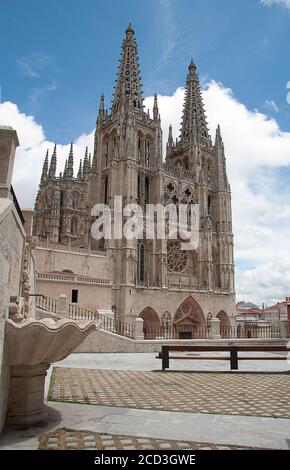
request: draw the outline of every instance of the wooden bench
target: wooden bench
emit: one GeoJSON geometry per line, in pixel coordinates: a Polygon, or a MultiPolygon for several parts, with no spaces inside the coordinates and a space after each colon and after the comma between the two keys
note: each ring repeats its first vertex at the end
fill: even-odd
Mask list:
{"type": "Polygon", "coordinates": [[[162,345],[162,350],[156,358],[162,359],[162,370],[169,369],[169,359],[196,360],[230,360],[230,370],[238,370],[238,360],[279,360],[284,359],[280,356],[238,356],[238,352],[286,352],[290,350],[287,346],[275,345],[255,345],[251,346],[245,345],[203,345],[162,345]],[[203,352],[229,352],[230,354],[226,356],[201,356],[169,355],[169,351],[182,352],[186,351],[203,352]]]}

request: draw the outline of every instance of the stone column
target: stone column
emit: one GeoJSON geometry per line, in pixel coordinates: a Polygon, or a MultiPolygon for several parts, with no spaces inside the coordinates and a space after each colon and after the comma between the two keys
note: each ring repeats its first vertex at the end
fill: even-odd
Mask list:
{"type": "Polygon", "coordinates": [[[217,318],[212,318],[210,322],[210,339],[221,339],[220,328],[220,320],[217,318]]]}
{"type": "Polygon", "coordinates": [[[12,366],[11,370],[9,400],[7,424],[14,425],[30,425],[44,420],[48,417],[48,413],[44,403],[44,389],[46,373],[49,366],[49,364],[41,363],[42,364],[12,366]]]}
{"type": "Polygon", "coordinates": [[[288,320],[279,320],[280,338],[288,338],[289,336],[290,329],[288,320]]]}
{"type": "Polygon", "coordinates": [[[67,296],[64,294],[60,294],[57,300],[57,302],[56,313],[64,316],[68,316],[68,309],[67,296]]]}
{"type": "Polygon", "coordinates": [[[0,198],[7,198],[10,193],[12,174],[13,170],[15,154],[15,150],[19,145],[17,134],[15,130],[8,126],[0,126],[0,198]]]}
{"type": "Polygon", "coordinates": [[[134,339],[137,340],[144,340],[144,333],[143,329],[144,325],[144,320],[141,318],[136,318],[135,321],[135,334],[134,339]]]}

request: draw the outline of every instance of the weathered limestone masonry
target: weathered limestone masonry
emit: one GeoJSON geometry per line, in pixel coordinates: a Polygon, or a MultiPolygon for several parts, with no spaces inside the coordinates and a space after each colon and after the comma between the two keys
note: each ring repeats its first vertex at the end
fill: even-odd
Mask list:
{"type": "Polygon", "coordinates": [[[6,353],[4,347],[5,323],[8,318],[10,295],[18,295],[20,287],[21,275],[22,256],[25,238],[25,234],[19,216],[11,199],[11,181],[15,150],[19,144],[16,132],[11,128],[1,126],[0,129],[0,433],[4,425],[8,407],[8,400],[10,377],[10,368],[7,363],[6,353]]]}
{"type": "Polygon", "coordinates": [[[27,425],[36,423],[47,418],[48,414],[44,401],[44,387],[46,372],[52,362],[64,359],[78,346],[89,333],[100,326],[100,322],[96,321],[76,322],[69,319],[58,319],[44,318],[39,320],[35,320],[35,304],[34,300],[35,286],[35,268],[33,250],[37,240],[31,234],[31,210],[24,211],[28,219],[25,221],[11,186],[11,180],[16,147],[19,145],[16,131],[9,127],[0,126],[0,262],[0,434],[6,422],[17,425],[27,425]]]}
{"type": "Polygon", "coordinates": [[[209,318],[218,318],[224,327],[235,321],[235,298],[231,192],[226,170],[226,161],[221,129],[217,127],[214,144],[209,133],[196,66],[191,59],[187,72],[185,100],[179,138],[174,143],[171,125],[169,129],[165,163],[163,159],[161,122],[156,93],[152,113],[144,111],[140,71],[135,33],[130,23],[122,44],[119,69],[111,109],[106,111],[104,98],[102,94],[97,118],[92,159],[87,148],[76,177],[73,166],[73,144],[63,172],[56,176],[57,154],[56,145],[49,163],[49,154],[46,155],[35,205],[34,232],[41,242],[36,252],[36,265],[38,273],[37,288],[39,292],[55,298],[62,293],[68,295],[69,301],[94,311],[98,308],[115,311],[117,319],[132,322],[138,317],[143,318],[145,327],[162,325],[163,320],[175,328],[190,325],[205,325],[209,318]],[[193,204],[199,204],[200,216],[199,245],[197,249],[186,251],[181,249],[180,240],[158,239],[127,240],[127,238],[95,241],[89,232],[93,221],[91,210],[96,203],[106,203],[112,211],[115,195],[121,196],[123,205],[137,202],[144,210],[147,204],[186,204],[189,213],[193,204]]]}

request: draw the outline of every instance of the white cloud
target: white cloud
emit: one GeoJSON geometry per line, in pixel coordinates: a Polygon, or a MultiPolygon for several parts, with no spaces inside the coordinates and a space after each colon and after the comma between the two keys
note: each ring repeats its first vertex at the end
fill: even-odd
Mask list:
{"type": "Polygon", "coordinates": [[[275,101],[271,99],[267,99],[264,104],[266,108],[275,112],[276,113],[280,112],[279,111],[279,108],[275,101]]]}
{"type": "Polygon", "coordinates": [[[272,6],[274,4],[280,5],[286,7],[290,9],[290,0],[260,0],[262,4],[269,6],[272,6]]]}
{"type": "MultiPolygon", "coordinates": [[[[20,146],[17,151],[13,176],[13,184],[20,203],[22,207],[33,207],[42,169],[44,159],[47,148],[51,155],[54,145],[54,143],[47,140],[42,126],[36,122],[32,116],[28,116],[21,112],[16,105],[10,102],[5,102],[0,105],[0,124],[10,125],[17,130],[20,146]]],[[[82,134],[74,143],[75,171],[77,171],[80,158],[84,156],[85,147],[88,146],[91,153],[93,150],[93,131],[89,134],[82,134]]],[[[58,164],[57,171],[63,171],[64,165],[70,149],[70,143],[57,146],[57,160],[58,164]]]]}
{"type": "Polygon", "coordinates": [[[50,70],[54,70],[54,71],[58,69],[55,58],[42,53],[33,53],[22,57],[17,60],[17,64],[21,74],[27,76],[31,78],[41,78],[44,71],[50,70]]]}
{"type": "MultiPolygon", "coordinates": [[[[282,169],[284,174],[288,174],[290,180],[290,133],[281,131],[276,121],[257,111],[251,111],[236,99],[231,90],[212,80],[207,85],[203,94],[211,133],[214,137],[216,125],[220,124],[225,145],[229,178],[232,190],[236,262],[240,267],[236,273],[238,298],[245,298],[261,304],[263,301],[269,304],[290,294],[290,244],[289,240],[290,226],[290,191],[289,184],[282,187],[278,171],[282,169]]],[[[42,126],[37,123],[33,117],[22,114],[15,104],[7,102],[0,105],[0,123],[11,125],[17,129],[21,146],[17,153],[13,181],[21,206],[32,206],[37,189],[46,148],[52,151],[53,143],[47,140],[42,126]]],[[[178,88],[172,96],[159,96],[158,101],[164,135],[164,144],[166,143],[169,124],[173,125],[173,133],[176,138],[179,134],[184,92],[184,88],[178,88]]],[[[93,147],[93,132],[81,135],[75,142],[75,172],[87,144],[92,153],[93,147]]],[[[58,146],[58,171],[62,170],[69,151],[69,143],[58,146]]],[[[153,97],[147,97],[144,104],[152,110],[153,97]]]]}

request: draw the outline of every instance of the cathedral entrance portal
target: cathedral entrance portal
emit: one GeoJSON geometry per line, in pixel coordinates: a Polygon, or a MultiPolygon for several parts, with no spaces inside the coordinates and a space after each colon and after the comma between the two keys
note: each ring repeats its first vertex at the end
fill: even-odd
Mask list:
{"type": "Polygon", "coordinates": [[[178,339],[205,338],[208,336],[206,323],[204,315],[202,310],[200,306],[196,300],[190,296],[184,300],[178,308],[174,317],[173,324],[174,333],[174,337],[178,339]]]}

